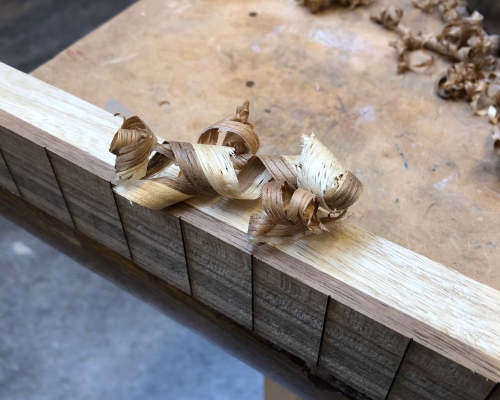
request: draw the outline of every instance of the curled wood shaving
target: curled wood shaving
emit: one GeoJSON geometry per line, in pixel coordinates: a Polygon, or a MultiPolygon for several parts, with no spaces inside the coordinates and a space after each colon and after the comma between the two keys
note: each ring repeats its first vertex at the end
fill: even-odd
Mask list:
{"type": "MultiPolygon", "coordinates": [[[[117,156],[115,162],[116,180],[123,181],[140,179],[146,175],[150,153],[157,142],[157,138],[141,119],[134,117],[127,119],[123,116],[123,123],[120,129],[116,134],[111,144],[109,151],[113,154],[117,156]]],[[[121,114],[114,114],[116,116],[121,114]]]]}
{"type": "Polygon", "coordinates": [[[494,149],[498,156],[500,156],[500,125],[495,125],[495,126],[492,133],[494,144],[494,149]]]}
{"type": "Polygon", "coordinates": [[[497,125],[500,123],[500,106],[496,105],[493,105],[489,107],[487,115],[489,120],[492,124],[497,125]]]}
{"type": "MultiPolygon", "coordinates": [[[[327,4],[327,0],[302,0],[302,4],[308,8],[311,13],[315,13],[319,11],[321,9],[327,4]]],[[[299,0],[298,0],[296,1],[301,1],[299,0]]]]}
{"type": "Polygon", "coordinates": [[[496,103],[500,105],[500,77],[499,77],[495,75],[490,75],[490,78],[494,78],[493,79],[489,84],[487,87],[486,94],[487,92],[488,97],[496,101],[496,103]]]}
{"type": "Polygon", "coordinates": [[[313,134],[309,137],[302,135],[303,148],[297,168],[297,181],[298,189],[292,188],[287,182],[277,181],[265,185],[262,194],[262,205],[267,215],[255,214],[251,216],[248,233],[250,241],[284,244],[293,242],[299,238],[311,233],[319,234],[328,230],[323,223],[335,221],[343,217],[346,213],[348,208],[355,203],[361,194],[363,189],[361,182],[350,172],[345,169],[325,146],[313,134]],[[320,206],[325,213],[324,217],[320,218],[317,213],[320,206]]]}
{"type": "Polygon", "coordinates": [[[494,107],[495,101],[491,99],[487,96],[485,92],[477,92],[473,97],[471,102],[471,106],[475,114],[481,116],[487,116],[491,106],[494,107]]]}
{"type": "Polygon", "coordinates": [[[307,7],[311,13],[315,13],[328,6],[329,5],[337,4],[352,9],[356,8],[358,6],[369,5],[371,0],[297,0],[307,7]]]}
{"type": "Polygon", "coordinates": [[[412,0],[412,4],[416,7],[426,12],[430,12],[437,7],[440,15],[444,22],[450,22],[457,21],[468,15],[467,6],[467,2],[460,0],[412,0]]]}
{"type": "Polygon", "coordinates": [[[389,6],[379,10],[378,13],[371,14],[371,19],[376,22],[381,24],[385,27],[390,30],[396,31],[403,17],[404,13],[402,9],[398,7],[393,6],[389,6]]]}
{"type": "Polygon", "coordinates": [[[197,195],[221,196],[234,199],[256,199],[262,196],[262,205],[266,214],[254,214],[250,219],[248,232],[250,242],[290,243],[309,233],[319,234],[328,230],[324,224],[341,219],[361,195],[363,186],[353,174],[342,167],[329,150],[318,141],[314,135],[302,137],[303,147],[301,156],[257,155],[260,143],[253,126],[248,122],[249,106],[248,100],[236,109],[236,114],[212,125],[200,133],[198,144],[168,141],[161,143],[142,120],[137,117],[125,119],[121,128],[115,135],[109,151],[117,156],[115,169],[117,179],[121,184],[114,189],[120,195],[147,208],[156,209],[164,208],[197,195]],[[177,175],[168,169],[173,164],[179,169],[177,175]],[[221,145],[217,145],[220,133],[226,133],[221,145]]]}
{"type": "Polygon", "coordinates": [[[408,70],[419,72],[424,72],[434,61],[433,57],[423,49],[431,37],[424,37],[421,32],[415,33],[401,23],[404,14],[401,8],[390,6],[380,10],[378,13],[371,15],[371,19],[390,30],[396,31],[399,35],[400,39],[389,44],[396,49],[398,61],[398,73],[403,73],[408,70]]]}
{"type": "Polygon", "coordinates": [[[302,135],[303,148],[297,170],[297,181],[298,187],[309,191],[317,195],[321,206],[331,212],[347,209],[358,199],[362,191],[362,186],[358,179],[350,172],[345,169],[325,146],[312,134],[310,137],[302,135]]]}
{"type": "Polygon", "coordinates": [[[458,99],[466,97],[468,91],[473,94],[477,92],[476,89],[479,81],[483,75],[475,69],[472,64],[465,64],[464,62],[455,64],[448,68],[448,70],[443,73],[436,82],[436,91],[439,96],[445,99],[458,99]]]}
{"type": "Polygon", "coordinates": [[[399,63],[398,67],[400,71],[403,67],[404,68],[417,72],[421,73],[426,71],[429,66],[433,64],[434,59],[429,53],[424,50],[415,50],[417,51],[407,52],[405,55],[404,60],[399,60],[399,63]]]}
{"type": "Polygon", "coordinates": [[[481,116],[488,116],[490,122],[497,124],[499,119],[500,99],[500,61],[498,54],[500,47],[500,37],[496,35],[488,35],[482,27],[483,16],[476,11],[469,16],[466,10],[467,3],[459,0],[412,0],[413,4],[424,11],[429,12],[437,6],[446,24],[438,35],[424,34],[420,32],[414,32],[402,23],[403,12],[399,7],[390,6],[382,9],[371,16],[372,20],[397,33],[400,39],[389,44],[396,49],[398,64],[398,73],[403,73],[408,70],[423,72],[432,64],[434,58],[424,50],[428,50],[446,57],[457,62],[438,77],[435,86],[437,94],[444,99],[465,99],[470,102],[474,113],[481,116]]]}
{"type": "Polygon", "coordinates": [[[440,15],[444,22],[451,22],[459,20],[464,17],[468,16],[467,2],[458,0],[442,0],[438,6],[438,10],[440,15]]]}
{"type": "Polygon", "coordinates": [[[262,193],[262,205],[266,214],[253,214],[250,219],[248,233],[250,242],[267,242],[277,244],[283,244],[293,242],[309,233],[314,233],[319,234],[328,230],[323,224],[317,214],[319,205],[318,197],[311,192],[301,189],[294,189],[285,181],[269,182],[264,187],[262,193]]]}
{"type": "Polygon", "coordinates": [[[436,84],[436,90],[439,96],[446,99],[459,99],[463,98],[471,102],[471,106],[473,110],[477,115],[484,116],[488,115],[490,122],[495,123],[497,114],[496,110],[500,104],[500,81],[498,77],[498,73],[476,69],[473,64],[466,64],[462,62],[452,65],[445,73],[441,75],[436,84]]]}
{"type": "Polygon", "coordinates": [[[401,37],[398,41],[390,43],[398,52],[398,72],[402,73],[409,69],[415,70],[408,65],[408,52],[420,49],[426,49],[455,60],[473,64],[477,68],[495,69],[498,65],[498,59],[492,55],[499,43],[497,36],[488,36],[482,28],[483,16],[475,11],[471,16],[455,22],[447,23],[439,35],[425,35],[420,32],[414,32],[402,23],[403,12],[399,7],[389,6],[372,15],[371,19],[387,28],[396,32],[401,37]]]}
{"type": "Polygon", "coordinates": [[[440,0],[412,0],[412,4],[416,7],[426,12],[429,12],[433,10],[440,2],[440,0]]]}

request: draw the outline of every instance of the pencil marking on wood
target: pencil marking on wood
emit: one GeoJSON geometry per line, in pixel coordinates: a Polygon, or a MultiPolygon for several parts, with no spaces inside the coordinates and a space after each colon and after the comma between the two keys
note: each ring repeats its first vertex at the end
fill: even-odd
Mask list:
{"type": "Polygon", "coordinates": [[[395,146],[397,150],[403,161],[405,169],[408,170],[408,164],[406,158],[404,154],[400,148],[398,144],[395,144],[395,146]]]}
{"type": "MultiPolygon", "coordinates": [[[[55,173],[51,164],[52,171],[62,195],[66,209],[68,209],[68,213],[69,211],[69,209],[68,204],[63,192],[62,192],[60,183],[56,174],[55,173]]],[[[76,226],[72,215],[69,213],[71,220],[72,224],[72,226],[76,226]]],[[[50,158],[47,150],[45,147],[45,152],[48,160],[50,164],[50,158]]]]}

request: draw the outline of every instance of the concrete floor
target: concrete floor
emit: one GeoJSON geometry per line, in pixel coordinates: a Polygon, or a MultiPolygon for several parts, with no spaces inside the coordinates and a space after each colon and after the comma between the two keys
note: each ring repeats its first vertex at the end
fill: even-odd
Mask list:
{"type": "Polygon", "coordinates": [[[134,0],[114,0],[110,1],[102,0],[0,0],[0,61],[5,63],[25,72],[30,72],[53,57],[61,51],[104,23],[136,1],[134,0]]]}
{"type": "MultiPolygon", "coordinates": [[[[104,399],[109,400],[204,399],[261,400],[263,396],[263,376],[259,373],[57,251],[0,216],[0,400],[63,400],[104,399]]],[[[130,5],[135,0],[0,0],[0,61],[26,72],[31,71],[130,5]]]]}
{"type": "Polygon", "coordinates": [[[137,299],[77,263],[4,218],[0,217],[0,400],[81,400],[85,399],[128,400],[184,399],[243,400],[263,399],[263,379],[262,375],[137,299]]]}

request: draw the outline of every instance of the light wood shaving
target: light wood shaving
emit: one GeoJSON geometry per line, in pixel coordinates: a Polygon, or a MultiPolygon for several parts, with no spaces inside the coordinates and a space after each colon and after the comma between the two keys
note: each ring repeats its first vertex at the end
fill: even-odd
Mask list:
{"type": "Polygon", "coordinates": [[[249,240],[255,242],[290,243],[307,234],[320,234],[329,230],[323,224],[341,219],[362,193],[363,186],[354,174],[344,168],[328,149],[314,135],[302,136],[303,146],[301,156],[257,155],[260,143],[253,125],[248,122],[249,102],[247,101],[236,109],[236,114],[212,125],[201,133],[197,144],[170,141],[161,143],[144,122],[137,117],[125,119],[121,128],[115,135],[109,151],[116,155],[116,178],[120,184],[113,190],[131,201],[152,209],[161,209],[198,195],[220,196],[233,199],[247,200],[262,197],[262,205],[266,214],[255,214],[251,216],[248,230],[249,240]],[[217,145],[220,133],[226,133],[221,145],[217,145]]]}
{"type": "Polygon", "coordinates": [[[444,22],[452,22],[457,21],[464,17],[468,15],[467,2],[460,0],[412,0],[412,4],[416,7],[426,12],[431,12],[437,7],[440,15],[444,22]]]}
{"type": "Polygon", "coordinates": [[[493,130],[492,134],[494,143],[494,149],[498,156],[500,156],[500,126],[498,125],[496,125],[493,130]]]}

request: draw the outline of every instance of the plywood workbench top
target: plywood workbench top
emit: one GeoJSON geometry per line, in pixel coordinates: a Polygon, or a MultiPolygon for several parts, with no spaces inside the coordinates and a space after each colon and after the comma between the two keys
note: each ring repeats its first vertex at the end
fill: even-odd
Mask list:
{"type": "MultiPolygon", "coordinates": [[[[493,152],[489,125],[486,119],[474,116],[467,102],[445,102],[434,94],[434,80],[446,66],[441,60],[426,74],[397,75],[394,50],[387,45],[396,35],[369,21],[369,13],[395,1],[381,0],[370,6],[353,10],[334,7],[314,16],[292,0],[266,0],[170,1],[142,0],[35,71],[32,75],[111,112],[128,112],[141,116],[159,136],[172,140],[195,141],[201,130],[229,114],[247,97],[251,102],[250,121],[255,124],[261,139],[261,154],[300,154],[300,134],[314,132],[366,186],[362,199],[352,209],[351,223],[446,265],[500,291],[500,160],[493,152]]],[[[399,1],[405,12],[404,22],[415,29],[436,32],[443,26],[437,15],[428,15],[412,8],[410,0],[399,1]]]]}

